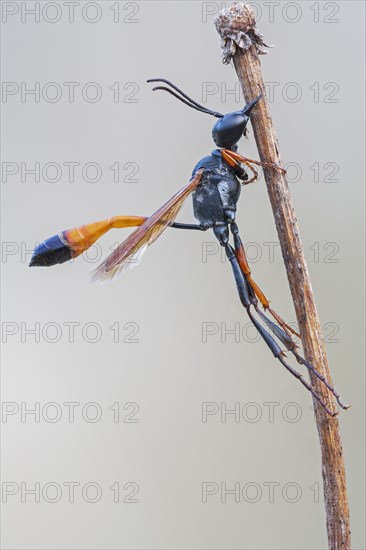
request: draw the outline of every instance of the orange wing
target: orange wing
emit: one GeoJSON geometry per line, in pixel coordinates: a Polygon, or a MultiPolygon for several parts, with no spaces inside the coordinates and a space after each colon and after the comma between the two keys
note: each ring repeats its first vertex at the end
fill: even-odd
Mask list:
{"type": "Polygon", "coordinates": [[[138,264],[141,257],[146,248],[154,242],[161,234],[174,220],[182,206],[185,200],[196,188],[200,182],[203,170],[201,168],[185,187],[178,192],[139,227],[123,242],[101,263],[93,273],[92,278],[93,281],[104,282],[112,279],[118,275],[127,267],[133,267],[138,264]]]}

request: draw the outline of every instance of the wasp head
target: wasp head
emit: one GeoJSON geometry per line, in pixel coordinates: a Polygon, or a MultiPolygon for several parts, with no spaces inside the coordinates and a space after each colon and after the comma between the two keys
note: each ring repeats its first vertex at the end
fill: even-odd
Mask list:
{"type": "Polygon", "coordinates": [[[212,131],[212,137],[217,147],[230,149],[235,146],[243,135],[246,136],[247,132],[247,125],[250,119],[250,115],[253,108],[263,95],[261,94],[251,102],[245,105],[244,108],[240,111],[233,112],[223,116],[215,124],[212,131]]]}

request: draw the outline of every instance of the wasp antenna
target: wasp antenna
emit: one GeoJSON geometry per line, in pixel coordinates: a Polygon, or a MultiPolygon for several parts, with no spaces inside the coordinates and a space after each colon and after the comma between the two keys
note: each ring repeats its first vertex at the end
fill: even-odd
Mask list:
{"type": "Polygon", "coordinates": [[[254,107],[263,96],[263,92],[261,92],[257,97],[247,104],[246,104],[242,110],[242,113],[248,116],[250,116],[250,114],[252,110],[254,107]]]}
{"type": "Polygon", "coordinates": [[[169,93],[182,102],[188,106],[194,109],[204,113],[216,116],[216,117],[223,116],[218,114],[220,113],[215,113],[211,111],[200,106],[197,106],[193,104],[181,97],[177,94],[168,88],[163,86],[158,86],[153,88],[153,91],[161,90],[165,91],[169,93]]]}
{"type": "Polygon", "coordinates": [[[168,88],[164,86],[158,86],[153,88],[153,91],[159,90],[163,90],[168,92],[182,102],[191,107],[199,111],[204,113],[209,114],[217,118],[223,118],[224,115],[218,112],[213,111],[201,105],[191,98],[181,90],[175,85],[166,79],[158,78],[146,80],[148,83],[155,82],[162,82],[168,85],[179,94],[174,93],[173,91],[168,88]]]}

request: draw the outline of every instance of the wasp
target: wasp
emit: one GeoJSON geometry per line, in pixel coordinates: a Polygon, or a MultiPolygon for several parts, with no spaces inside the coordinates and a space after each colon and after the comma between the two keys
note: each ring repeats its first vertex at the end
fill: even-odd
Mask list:
{"type": "Polygon", "coordinates": [[[177,229],[205,231],[211,229],[225,251],[232,269],[239,298],[251,321],[276,359],[295,377],[303,384],[329,415],[334,416],[338,413],[331,411],[322,398],[300,373],[289,364],[281,345],[324,384],[336,399],[341,408],[347,409],[336,390],[312,364],[300,355],[293,336],[300,336],[271,307],[267,298],[253,278],[236,221],[236,208],[243,186],[258,180],[257,165],[284,172],[283,168],[274,163],[262,162],[247,158],[238,153],[238,143],[243,136],[247,137],[247,126],[253,110],[262,97],[262,93],[248,103],[240,110],[226,114],[211,110],[199,104],[168,80],[161,78],[146,81],[161,84],[152,89],[168,92],[186,105],[200,112],[208,114],[218,119],[212,130],[212,137],[216,147],[210,154],[199,161],[194,168],[190,181],[150,217],[130,216],[114,216],[109,219],[63,231],[41,243],[35,248],[29,266],[52,266],[78,257],[107,232],[113,228],[137,227],[93,272],[93,280],[101,282],[115,278],[126,268],[136,265],[144,252],[163,232],[168,227],[177,229]],[[174,222],[186,198],[192,194],[194,216],[198,223],[194,224],[174,222]],[[253,173],[250,178],[246,169],[253,173]]]}

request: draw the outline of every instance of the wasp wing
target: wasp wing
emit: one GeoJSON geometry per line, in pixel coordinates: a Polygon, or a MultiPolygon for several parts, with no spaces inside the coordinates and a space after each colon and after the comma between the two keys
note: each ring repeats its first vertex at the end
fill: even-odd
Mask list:
{"type": "Polygon", "coordinates": [[[174,220],[182,206],[185,200],[196,188],[200,182],[203,170],[204,169],[200,169],[186,186],[179,191],[140,226],[105,259],[92,274],[92,281],[104,282],[111,280],[120,274],[124,269],[138,265],[142,255],[148,246],[152,244],[161,234],[174,220]]]}

